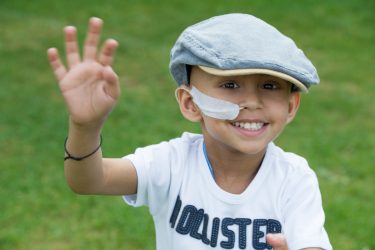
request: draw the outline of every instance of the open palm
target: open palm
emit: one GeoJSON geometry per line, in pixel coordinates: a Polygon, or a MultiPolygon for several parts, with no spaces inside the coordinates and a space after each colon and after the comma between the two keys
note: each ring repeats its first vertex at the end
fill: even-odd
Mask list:
{"type": "Polygon", "coordinates": [[[69,112],[71,121],[79,125],[96,125],[101,126],[115,104],[120,94],[118,78],[111,67],[115,51],[118,45],[116,41],[112,39],[106,40],[99,54],[98,51],[98,45],[102,24],[102,20],[94,17],[90,19],[89,28],[84,46],[83,57],[81,60],[77,44],[76,31],[75,27],[69,26],[64,28],[65,36],[66,57],[68,69],[62,64],[57,48],[52,48],[48,50],[48,57],[54,73],[59,82],[59,86],[69,112]]]}

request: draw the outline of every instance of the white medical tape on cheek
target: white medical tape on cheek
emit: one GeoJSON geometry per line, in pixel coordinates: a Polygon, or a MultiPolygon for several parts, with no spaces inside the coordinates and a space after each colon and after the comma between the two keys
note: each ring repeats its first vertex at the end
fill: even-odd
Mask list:
{"type": "Polygon", "coordinates": [[[193,86],[191,90],[189,91],[192,97],[194,102],[200,109],[205,115],[214,118],[224,120],[234,120],[238,115],[241,109],[239,105],[223,100],[209,96],[201,92],[193,86]]]}

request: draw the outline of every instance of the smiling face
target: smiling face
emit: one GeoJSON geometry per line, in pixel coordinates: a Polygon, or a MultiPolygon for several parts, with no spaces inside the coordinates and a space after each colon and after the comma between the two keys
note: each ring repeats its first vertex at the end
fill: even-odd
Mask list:
{"type": "Polygon", "coordinates": [[[268,75],[256,75],[234,76],[227,77],[210,75],[196,67],[193,67],[191,74],[191,84],[205,94],[210,96],[237,104],[242,108],[238,116],[233,120],[221,120],[209,117],[202,114],[197,106],[193,103],[191,98],[187,91],[181,90],[179,97],[180,108],[185,117],[193,121],[200,121],[202,126],[202,132],[204,136],[206,145],[216,151],[221,152],[226,151],[237,152],[249,155],[263,155],[269,142],[273,141],[282,131],[286,125],[293,119],[298,108],[300,95],[298,92],[291,92],[291,84],[284,80],[268,75]]]}

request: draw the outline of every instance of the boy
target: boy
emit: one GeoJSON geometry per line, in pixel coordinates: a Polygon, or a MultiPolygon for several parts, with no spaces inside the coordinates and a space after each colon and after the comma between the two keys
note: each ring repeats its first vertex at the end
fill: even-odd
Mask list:
{"type": "Polygon", "coordinates": [[[81,61],[78,53],[75,28],[69,27],[65,28],[68,72],[61,62],[56,49],[48,50],[49,58],[70,114],[68,138],[65,143],[65,170],[67,181],[74,191],[81,194],[100,194],[123,195],[126,202],[134,206],[148,205],[154,220],[156,231],[157,249],[272,249],[287,249],[279,233],[284,234],[289,249],[332,249],[324,228],[324,215],[318,183],[315,175],[304,159],[294,154],[284,152],[272,142],[294,118],[300,104],[300,92],[306,92],[311,85],[320,82],[315,68],[294,42],[266,23],[252,16],[244,14],[229,14],[212,18],[187,28],[178,39],[171,52],[170,70],[179,87],[175,92],[182,115],[190,121],[201,123],[202,135],[184,133],[181,138],[139,149],[135,153],[120,159],[102,158],[100,133],[104,123],[120,94],[118,79],[111,66],[117,42],[111,39],[105,42],[101,53],[97,57],[97,47],[101,25],[101,19],[92,18],[81,61]]]}

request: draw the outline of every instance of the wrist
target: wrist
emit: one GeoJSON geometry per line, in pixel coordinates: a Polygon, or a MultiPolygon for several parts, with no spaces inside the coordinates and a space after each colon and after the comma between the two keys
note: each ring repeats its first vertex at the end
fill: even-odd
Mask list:
{"type": "Polygon", "coordinates": [[[68,143],[68,149],[73,149],[72,153],[84,154],[88,152],[87,149],[91,149],[88,151],[91,151],[93,147],[99,143],[102,130],[102,126],[99,124],[86,124],[84,125],[76,123],[70,119],[69,122],[69,129],[67,137],[69,138],[68,143]]]}
{"type": "Polygon", "coordinates": [[[100,136],[100,142],[98,146],[94,150],[87,154],[82,156],[75,156],[70,153],[67,148],[67,146],[68,136],[66,139],[64,143],[65,154],[64,161],[70,159],[76,161],[80,161],[85,159],[88,158],[96,153],[101,148],[102,142],[102,136],[100,136]]]}
{"type": "Polygon", "coordinates": [[[78,135],[92,137],[99,137],[101,133],[104,122],[99,122],[87,123],[83,124],[74,122],[70,117],[69,122],[69,137],[72,133],[73,137],[74,135],[78,135]]]}
{"type": "Polygon", "coordinates": [[[71,121],[69,123],[69,131],[66,140],[64,144],[65,150],[65,159],[71,158],[69,159],[82,158],[87,158],[86,156],[90,154],[94,150],[96,153],[99,149],[101,144],[101,127],[93,126],[86,126],[78,125],[71,121]]]}

